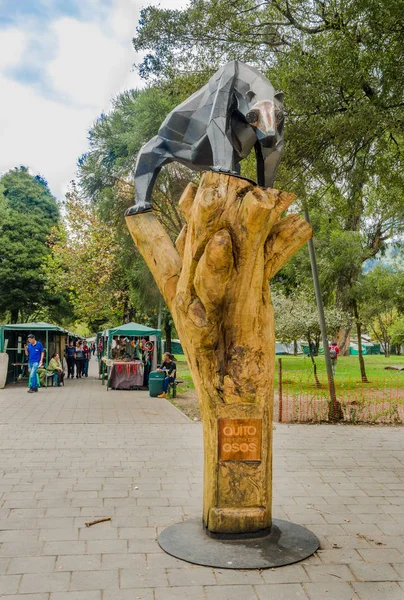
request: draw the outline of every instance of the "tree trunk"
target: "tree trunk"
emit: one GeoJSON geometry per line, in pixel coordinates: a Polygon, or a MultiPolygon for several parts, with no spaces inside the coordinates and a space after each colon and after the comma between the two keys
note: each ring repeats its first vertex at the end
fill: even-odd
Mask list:
{"type": "Polygon", "coordinates": [[[133,238],[150,269],[170,310],[191,370],[200,405],[204,435],[204,493],[203,522],[208,531],[224,533],[244,533],[257,531],[271,526],[272,470],[272,423],[275,356],[275,340],[272,304],[268,282],[313,233],[310,226],[298,215],[281,216],[294,199],[292,194],[254,187],[246,180],[219,173],[207,172],[202,175],[199,188],[190,183],[181,197],[180,206],[187,222],[176,241],[177,251],[163,227],[151,212],[127,217],[127,224],[133,238]]]}
{"type": "Polygon", "coordinates": [[[341,356],[348,356],[350,351],[351,328],[351,327],[347,328],[341,328],[338,333],[337,338],[337,344],[340,349],[341,356]]]}
{"type": "Polygon", "coordinates": [[[293,340],[294,354],[294,356],[297,356],[298,354],[298,347],[297,340],[293,340]]]}
{"type": "Polygon", "coordinates": [[[10,314],[10,316],[11,324],[18,323],[18,319],[19,311],[18,309],[11,309],[10,314]]]}
{"type": "Polygon", "coordinates": [[[165,344],[165,352],[167,352],[171,353],[172,351],[172,341],[171,336],[172,332],[171,319],[170,313],[166,312],[164,318],[164,322],[165,344]]]}
{"type": "Polygon", "coordinates": [[[362,349],[361,322],[359,318],[358,309],[356,300],[353,300],[353,308],[356,325],[358,344],[358,352],[359,360],[361,375],[362,382],[369,383],[366,373],[365,366],[362,349]]]}
{"type": "Polygon", "coordinates": [[[313,351],[312,349],[314,345],[311,340],[310,334],[308,334],[307,340],[308,338],[309,351],[309,355],[311,359],[313,367],[313,372],[316,388],[321,389],[322,387],[321,383],[318,378],[317,373],[317,366],[314,357],[313,351]]]}
{"type": "Polygon", "coordinates": [[[130,323],[132,320],[133,315],[133,311],[130,304],[128,299],[126,298],[124,303],[123,320],[124,323],[130,323]]]}

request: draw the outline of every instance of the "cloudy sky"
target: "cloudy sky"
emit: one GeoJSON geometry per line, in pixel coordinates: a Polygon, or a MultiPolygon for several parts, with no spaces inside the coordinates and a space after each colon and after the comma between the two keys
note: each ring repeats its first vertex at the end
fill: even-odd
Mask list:
{"type": "Polygon", "coordinates": [[[0,174],[20,164],[28,166],[34,174],[39,173],[48,180],[52,192],[61,200],[69,182],[75,175],[77,157],[87,150],[87,130],[102,111],[108,111],[110,99],[125,89],[142,85],[137,73],[132,71],[132,65],[139,60],[132,47],[131,41],[135,31],[141,6],[157,4],[164,8],[178,8],[186,3],[181,0],[0,0],[0,174]]]}

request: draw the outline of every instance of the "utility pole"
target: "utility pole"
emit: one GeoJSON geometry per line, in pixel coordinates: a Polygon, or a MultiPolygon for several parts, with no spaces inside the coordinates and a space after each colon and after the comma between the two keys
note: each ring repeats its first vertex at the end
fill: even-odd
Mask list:
{"type": "MultiPolygon", "coordinates": [[[[342,416],[342,409],[340,403],[337,401],[333,374],[328,342],[323,304],[314,246],[313,238],[309,238],[308,243],[309,253],[316,300],[318,312],[326,365],[330,400],[329,420],[340,420],[342,416]]],[[[308,211],[307,200],[304,201],[304,214],[306,221],[310,224],[309,212],[308,211]]]]}

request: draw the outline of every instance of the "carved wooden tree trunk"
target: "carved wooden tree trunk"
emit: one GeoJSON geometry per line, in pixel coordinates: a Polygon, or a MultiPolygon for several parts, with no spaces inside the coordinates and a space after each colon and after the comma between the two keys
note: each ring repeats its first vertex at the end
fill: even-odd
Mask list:
{"type": "Polygon", "coordinates": [[[165,230],[152,213],[127,217],[127,224],[135,243],[146,261],[170,309],[191,370],[201,409],[204,435],[204,495],[203,522],[209,531],[221,533],[241,533],[257,531],[271,526],[272,466],[272,422],[275,355],[275,340],[273,312],[268,282],[284,264],[313,234],[305,220],[296,215],[281,216],[295,198],[293,194],[255,187],[246,180],[219,173],[208,172],[203,174],[199,188],[192,184],[187,187],[179,203],[187,222],[174,246],[165,230]]]}

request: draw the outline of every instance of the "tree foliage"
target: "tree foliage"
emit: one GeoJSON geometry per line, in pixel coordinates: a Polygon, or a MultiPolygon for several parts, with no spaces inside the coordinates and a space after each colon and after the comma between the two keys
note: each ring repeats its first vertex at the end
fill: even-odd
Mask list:
{"type": "MultiPolygon", "coordinates": [[[[343,310],[352,311],[353,299],[351,292],[361,274],[363,262],[384,252],[388,243],[402,234],[404,226],[404,185],[402,168],[404,101],[401,81],[404,64],[404,51],[400,21],[404,6],[404,0],[339,0],[329,3],[318,0],[266,0],[259,2],[252,0],[192,0],[185,10],[167,10],[151,6],[143,9],[139,28],[134,41],[134,49],[147,53],[139,68],[145,78],[171,79],[192,71],[205,81],[213,71],[228,60],[237,59],[254,64],[267,75],[276,88],[284,91],[286,108],[285,149],[276,184],[279,188],[297,192],[302,203],[310,207],[317,235],[327,300],[336,303],[343,310]]],[[[286,267],[286,280],[290,278],[293,267],[286,267]]]]}
{"type": "Polygon", "coordinates": [[[46,288],[46,275],[43,266],[44,261],[49,252],[47,239],[52,227],[59,221],[59,211],[57,202],[50,192],[46,182],[41,176],[33,177],[25,166],[7,172],[0,180],[0,311],[13,322],[30,320],[44,314],[49,307],[52,314],[57,314],[60,307],[67,308],[64,298],[49,295],[46,288]]]}
{"type": "MultiPolygon", "coordinates": [[[[79,160],[79,184],[82,195],[89,199],[93,211],[101,222],[113,232],[114,243],[121,248],[115,259],[120,264],[127,291],[127,316],[137,314],[137,318],[143,323],[157,325],[157,316],[160,311],[166,323],[170,320],[157,287],[142,258],[134,247],[124,219],[124,211],[135,202],[133,180],[133,176],[137,155],[142,145],[157,133],[158,128],[168,112],[178,103],[180,96],[180,88],[168,90],[167,86],[154,85],[142,91],[133,91],[120,94],[114,101],[111,111],[97,120],[89,132],[90,145],[88,153],[79,160]]],[[[178,164],[173,164],[164,169],[158,177],[153,194],[153,205],[156,213],[173,240],[178,236],[184,222],[178,207],[178,201],[185,187],[196,175],[178,164]]]]}
{"type": "MultiPolygon", "coordinates": [[[[272,293],[275,315],[276,338],[282,342],[288,343],[301,340],[308,342],[314,342],[318,351],[321,338],[321,332],[319,324],[319,319],[314,294],[310,289],[299,288],[287,297],[280,289],[272,293]]],[[[346,324],[347,316],[338,309],[334,307],[325,308],[325,316],[328,338],[332,339],[340,328],[346,324]]]]}
{"type": "Polygon", "coordinates": [[[94,207],[79,194],[73,183],[64,204],[65,214],[64,223],[53,230],[49,241],[52,251],[48,257],[46,265],[49,291],[58,293],[68,291],[71,302],[74,308],[76,319],[89,323],[93,327],[119,322],[122,318],[127,295],[124,273],[119,260],[120,249],[115,240],[115,232],[99,218],[94,207]]]}
{"type": "Polygon", "coordinates": [[[368,328],[372,333],[373,337],[377,339],[383,346],[386,356],[390,355],[393,334],[398,344],[397,338],[399,337],[400,325],[400,321],[404,313],[404,271],[399,269],[394,270],[388,267],[378,266],[372,270],[363,277],[357,293],[360,300],[361,315],[368,328]]]}

